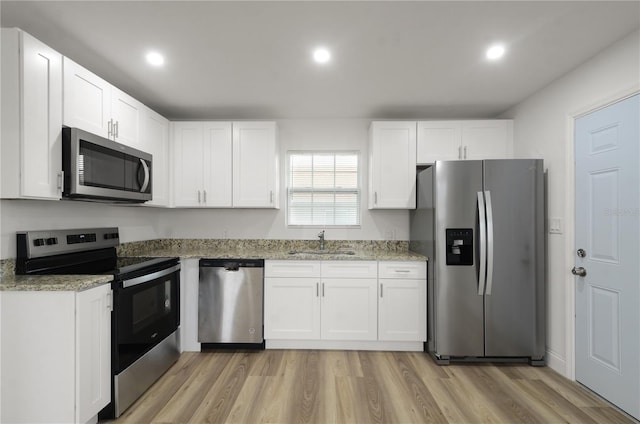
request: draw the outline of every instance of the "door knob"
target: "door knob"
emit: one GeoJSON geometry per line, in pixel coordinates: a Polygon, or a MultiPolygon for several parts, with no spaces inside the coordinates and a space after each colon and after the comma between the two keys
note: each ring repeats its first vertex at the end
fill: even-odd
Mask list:
{"type": "Polygon", "coordinates": [[[573,267],[572,271],[572,274],[577,276],[584,277],[587,275],[587,270],[582,267],[573,267]]]}

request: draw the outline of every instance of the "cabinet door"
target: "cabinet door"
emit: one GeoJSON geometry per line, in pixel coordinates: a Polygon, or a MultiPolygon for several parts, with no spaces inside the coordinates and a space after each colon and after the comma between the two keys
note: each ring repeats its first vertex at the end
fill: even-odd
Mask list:
{"type": "Polygon", "coordinates": [[[199,122],[177,122],[171,124],[173,128],[172,134],[173,152],[174,164],[174,185],[173,189],[175,206],[192,207],[199,207],[204,206],[202,199],[204,165],[205,161],[204,150],[203,123],[199,122]]]}
{"type": "Polygon", "coordinates": [[[323,278],[321,285],[321,338],[327,340],[377,340],[377,279],[327,279],[323,278]]]}
{"type": "Polygon", "coordinates": [[[21,127],[22,133],[20,161],[20,197],[29,197],[59,199],[61,195],[62,147],[62,55],[25,33],[22,33],[22,120],[21,127]]]}
{"type": "Polygon", "coordinates": [[[265,314],[264,319],[265,339],[296,340],[320,340],[320,289],[319,278],[265,278],[265,314]]]}
{"type": "Polygon", "coordinates": [[[111,286],[107,284],[96,288],[77,293],[76,300],[76,422],[87,422],[111,401],[111,323],[112,297],[111,286]]]}
{"type": "Polygon", "coordinates": [[[462,121],[462,133],[463,159],[498,159],[511,157],[513,124],[511,120],[483,120],[479,121],[462,121]]]}
{"type": "Polygon", "coordinates": [[[272,122],[233,122],[233,207],[266,208],[279,208],[278,193],[278,160],[279,154],[277,141],[276,124],[272,122]]]}
{"type": "Polygon", "coordinates": [[[111,94],[112,104],[111,108],[112,132],[111,139],[118,142],[143,151],[142,140],[142,128],[144,105],[129,95],[112,86],[111,94]]]}
{"type": "Polygon", "coordinates": [[[369,149],[370,163],[369,209],[411,209],[415,207],[416,129],[416,123],[403,121],[395,122],[389,121],[371,123],[369,149]]]}
{"type": "Polygon", "coordinates": [[[141,150],[152,154],[152,200],[145,203],[145,205],[158,206],[169,206],[170,202],[170,192],[169,177],[170,173],[169,160],[169,121],[165,118],[150,109],[145,107],[144,112],[144,126],[141,150]]]}
{"type": "Polygon", "coordinates": [[[396,341],[426,341],[426,279],[379,279],[379,318],[378,322],[379,334],[379,340],[396,341]]]}
{"type": "Polygon", "coordinates": [[[209,207],[232,207],[232,201],[232,124],[229,122],[206,122],[203,130],[204,138],[204,156],[207,164],[204,168],[203,183],[203,203],[209,207]]]}
{"type": "Polygon", "coordinates": [[[462,125],[461,121],[420,121],[417,125],[417,164],[431,164],[438,160],[453,160],[462,159],[462,148],[461,144],[462,136],[462,125]]]}
{"type": "Polygon", "coordinates": [[[72,127],[76,127],[107,138],[110,136],[108,124],[111,119],[111,85],[96,75],[67,58],[63,57],[63,124],[72,127]]]}

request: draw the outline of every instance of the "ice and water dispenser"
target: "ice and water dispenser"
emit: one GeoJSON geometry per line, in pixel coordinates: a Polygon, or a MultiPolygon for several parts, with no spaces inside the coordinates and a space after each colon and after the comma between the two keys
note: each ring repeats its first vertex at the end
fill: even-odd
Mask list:
{"type": "Polygon", "coordinates": [[[448,229],[446,231],[446,265],[473,265],[473,256],[474,252],[473,247],[473,229],[448,229]]]}

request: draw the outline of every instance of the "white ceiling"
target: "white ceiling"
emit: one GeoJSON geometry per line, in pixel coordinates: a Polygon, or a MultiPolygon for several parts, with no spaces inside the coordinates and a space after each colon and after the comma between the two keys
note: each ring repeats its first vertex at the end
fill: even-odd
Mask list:
{"type": "Polygon", "coordinates": [[[386,118],[390,119],[491,118],[515,105],[618,40],[640,27],[640,1],[469,1],[278,1],[192,1],[93,1],[2,1],[0,7],[2,27],[18,26],[171,119],[386,118]],[[506,43],[508,51],[501,63],[489,63],[483,57],[486,47],[497,40],[506,43]],[[331,65],[320,67],[311,62],[311,49],[322,43],[334,52],[331,65]],[[166,54],[166,67],[153,70],[144,61],[144,53],[152,47],[166,54]]]}

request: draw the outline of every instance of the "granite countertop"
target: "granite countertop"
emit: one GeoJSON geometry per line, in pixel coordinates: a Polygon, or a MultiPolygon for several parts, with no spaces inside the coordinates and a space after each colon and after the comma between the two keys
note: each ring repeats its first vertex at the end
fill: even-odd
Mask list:
{"type": "Polygon", "coordinates": [[[352,249],[332,250],[326,250],[330,253],[303,253],[309,250],[291,250],[287,249],[283,250],[261,249],[227,249],[199,247],[193,247],[189,248],[173,248],[152,250],[139,254],[139,256],[150,256],[192,258],[220,258],[282,260],[358,260],[385,261],[427,261],[425,256],[409,251],[399,252],[395,251],[391,252],[352,249]],[[344,254],[343,251],[349,251],[354,254],[344,254]],[[301,252],[293,254],[290,252],[301,252]]]}
{"type": "Polygon", "coordinates": [[[72,291],[77,292],[87,290],[111,282],[114,278],[110,275],[10,275],[4,274],[0,282],[0,291],[72,291]]]}
{"type": "Polygon", "coordinates": [[[325,251],[330,253],[319,254],[318,240],[285,240],[263,239],[160,239],[155,240],[127,243],[121,245],[118,249],[118,256],[179,257],[184,259],[191,258],[219,258],[285,260],[365,260],[388,261],[427,261],[427,257],[413,252],[408,249],[409,243],[404,241],[326,240],[325,251]],[[302,252],[293,254],[290,252],[302,252]],[[344,254],[348,252],[353,254],[344,254]]]}

